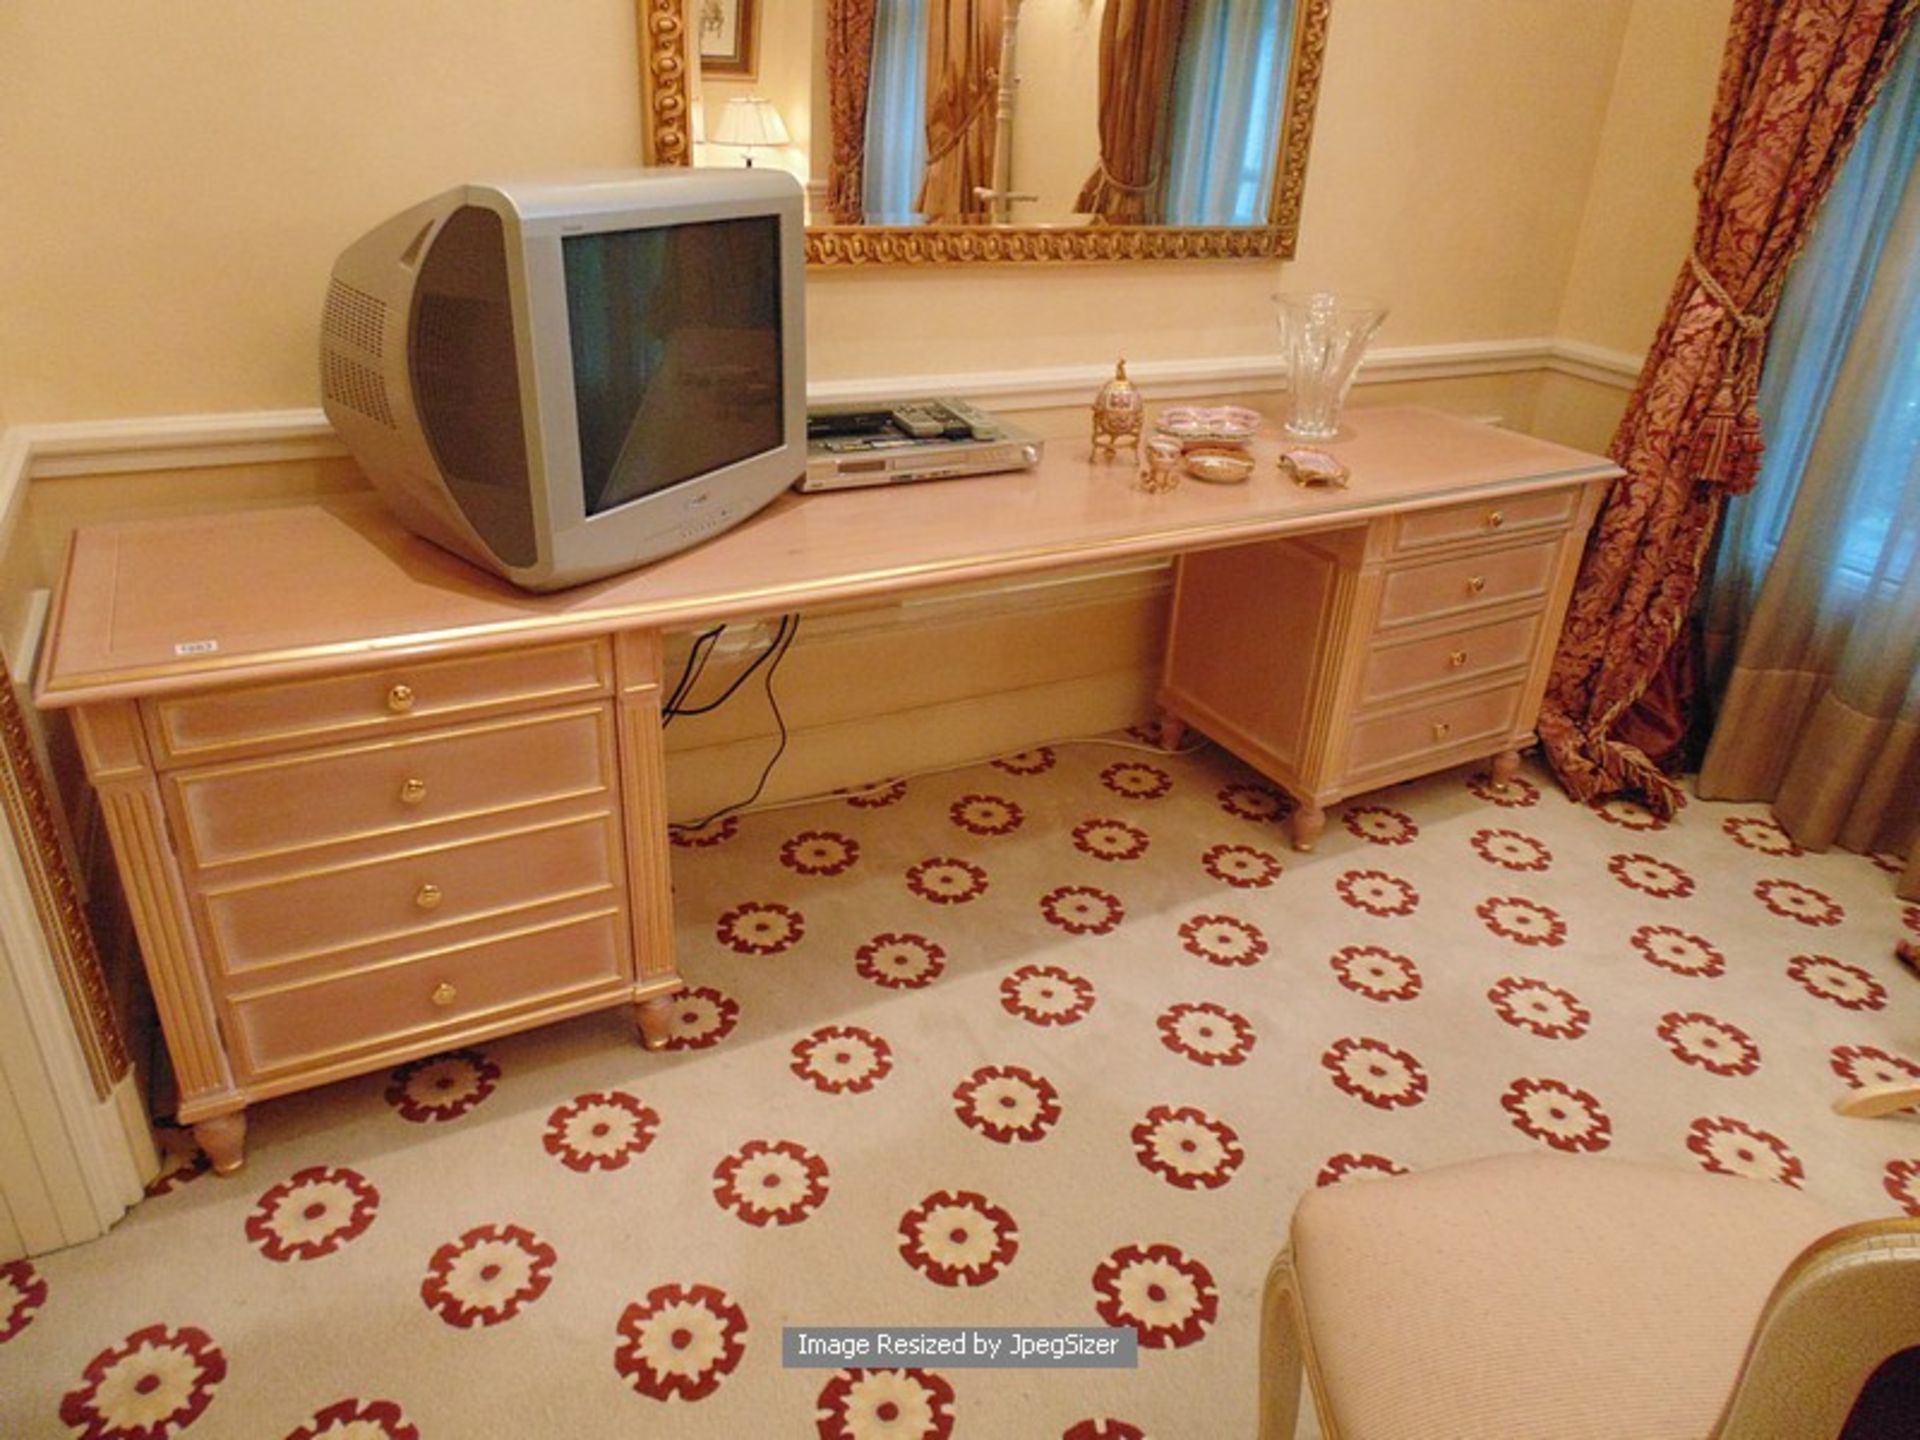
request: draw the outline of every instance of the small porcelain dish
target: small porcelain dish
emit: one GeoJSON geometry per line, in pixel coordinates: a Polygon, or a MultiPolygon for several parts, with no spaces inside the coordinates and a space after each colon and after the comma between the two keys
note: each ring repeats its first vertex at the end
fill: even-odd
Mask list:
{"type": "Polygon", "coordinates": [[[1255,467],[1251,455],[1231,453],[1215,449],[1187,453],[1183,465],[1187,473],[1200,480],[1220,484],[1242,483],[1250,477],[1255,467]]]}
{"type": "Polygon", "coordinates": [[[1156,420],[1156,430],[1185,444],[1243,444],[1251,440],[1263,421],[1259,412],[1240,406],[1201,407],[1197,406],[1173,406],[1161,411],[1156,420]]]}
{"type": "Polygon", "coordinates": [[[1280,470],[1298,485],[1324,487],[1345,487],[1350,475],[1349,469],[1328,451],[1310,447],[1292,447],[1282,451],[1279,457],[1280,470]]]}

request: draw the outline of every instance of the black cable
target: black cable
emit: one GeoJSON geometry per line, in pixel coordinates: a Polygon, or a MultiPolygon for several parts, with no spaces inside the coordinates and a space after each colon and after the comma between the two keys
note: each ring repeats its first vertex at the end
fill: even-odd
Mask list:
{"type": "Polygon", "coordinates": [[[776,724],[779,738],[774,752],[767,762],[752,793],[744,799],[717,810],[697,821],[668,825],[670,830],[698,830],[752,805],[762,794],[773,769],[783,754],[789,742],[789,732],[774,689],[775,676],[799,629],[800,617],[795,614],[782,617],[775,640],[761,658],[772,657],[764,681],[764,691],[776,724]]]}
{"type": "Polygon", "coordinates": [[[696,681],[700,672],[704,668],[705,658],[728,627],[723,622],[698,634],[691,645],[679,679],[667,704],[677,705],[696,681]]]}
{"type": "Polygon", "coordinates": [[[712,648],[726,628],[724,623],[702,633],[694,640],[678,681],[671,695],[663,707],[663,714],[669,723],[680,703],[704,670],[707,656],[712,653],[712,648]]]}
{"type": "Polygon", "coordinates": [[[745,667],[715,699],[698,706],[677,705],[670,711],[671,715],[704,715],[720,707],[773,655],[781,650],[788,633],[789,621],[797,627],[797,616],[782,616],[774,640],[745,667]]]}

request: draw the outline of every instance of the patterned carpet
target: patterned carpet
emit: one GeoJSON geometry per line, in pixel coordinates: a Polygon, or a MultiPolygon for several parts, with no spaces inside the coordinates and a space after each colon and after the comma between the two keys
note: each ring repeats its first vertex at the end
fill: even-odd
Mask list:
{"type": "Polygon", "coordinates": [[[1920,912],[1894,900],[1886,868],[1856,856],[1800,854],[1758,808],[1696,804],[1664,828],[1634,806],[1579,810],[1533,768],[1504,796],[1459,771],[1343,806],[1313,856],[1286,850],[1275,793],[1215,750],[1180,756],[1077,744],[712,827],[675,852],[685,996],[671,1053],[646,1055],[617,1011],[257,1107],[246,1171],[223,1182],[182,1157],[151,1198],[102,1241],[0,1270],[0,1433],[10,1437],[355,1437],[708,1436],[1220,1437],[1252,1433],[1258,1288],[1303,1189],[1493,1152],[1548,1146],[1778,1180],[1860,1215],[1920,1210],[1920,1117],[1843,1121],[1828,1106],[1848,1086],[1920,1071],[1920,986],[1890,956],[1920,912]],[[1090,1325],[1134,1326],[1142,1347],[1137,1370],[785,1370],[778,1357],[783,1324],[1090,1325]]]}

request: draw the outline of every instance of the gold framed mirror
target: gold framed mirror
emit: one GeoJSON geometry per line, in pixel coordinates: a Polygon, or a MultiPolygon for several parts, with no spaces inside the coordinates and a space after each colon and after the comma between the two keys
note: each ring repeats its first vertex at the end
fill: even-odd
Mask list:
{"type": "MultiPolygon", "coordinates": [[[[819,266],[1289,257],[1294,253],[1332,0],[1059,0],[760,0],[765,7],[803,7],[813,52],[800,92],[780,96],[798,133],[811,134],[807,262],[819,266]]],[[[700,85],[694,0],[637,0],[648,164],[693,164],[700,85]]]]}

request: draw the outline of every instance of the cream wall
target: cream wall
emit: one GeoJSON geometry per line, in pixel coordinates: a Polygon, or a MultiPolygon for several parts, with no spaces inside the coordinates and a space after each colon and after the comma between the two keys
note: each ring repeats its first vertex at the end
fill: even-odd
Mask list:
{"type": "Polygon", "coordinates": [[[631,164],[641,147],[634,10],[628,0],[329,0],[323,4],[198,0],[182,5],[128,4],[118,0],[8,0],[0,9],[0,137],[0,400],[11,423],[309,406],[317,403],[317,317],[332,257],[366,228],[437,189],[480,175],[631,164]]]}
{"type": "Polygon", "coordinates": [[[1696,203],[1692,176],[1702,154],[1730,12],[1730,0],[1635,0],[1622,42],[1558,323],[1558,334],[1566,338],[1638,354],[1646,350],[1690,246],[1696,203]]]}
{"type": "MultiPolygon", "coordinates": [[[[478,174],[625,164],[640,151],[634,18],[629,0],[576,0],[538,7],[515,0],[337,0],[319,7],[222,0],[159,8],[104,0],[10,0],[0,24],[0,304],[9,324],[0,358],[0,406],[17,423],[308,406],[316,400],[314,320],[333,254],[377,220],[438,187],[478,174]]],[[[1381,343],[1394,345],[1552,334],[1558,321],[1620,49],[1634,6],[1623,0],[1336,0],[1298,262],[819,274],[809,277],[810,373],[819,380],[1093,362],[1117,352],[1159,360],[1272,353],[1263,297],[1280,282],[1375,292],[1395,306],[1381,343]]],[[[770,17],[762,58],[806,70],[770,17]]],[[[772,0],[771,5],[805,28],[804,0],[772,0]]]]}
{"type": "MultiPolygon", "coordinates": [[[[1730,11],[1730,0],[1634,0],[1619,56],[1557,327],[1561,341],[1640,357],[1650,343],[1689,248],[1696,206],[1692,175],[1702,153],[1730,11]]],[[[1593,451],[1607,448],[1627,398],[1616,384],[1599,384],[1567,374],[1544,374],[1531,421],[1536,432],[1593,451]]]]}

